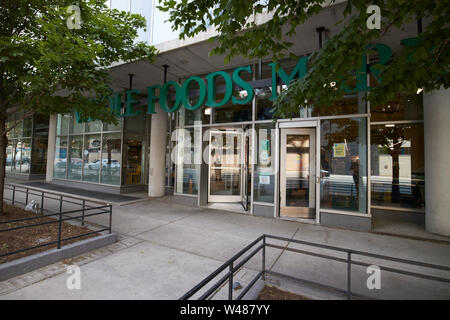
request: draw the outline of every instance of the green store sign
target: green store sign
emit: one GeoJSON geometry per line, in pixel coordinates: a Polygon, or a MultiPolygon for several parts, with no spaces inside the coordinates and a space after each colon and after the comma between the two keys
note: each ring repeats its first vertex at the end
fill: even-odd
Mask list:
{"type": "MultiPolygon", "coordinates": [[[[203,79],[197,76],[189,77],[182,85],[174,81],[169,81],[162,85],[155,85],[147,87],[147,109],[146,114],[155,114],[155,102],[158,101],[162,110],[166,112],[175,112],[182,106],[188,110],[195,110],[204,105],[208,107],[214,108],[222,106],[226,104],[231,100],[233,104],[246,104],[253,100],[254,94],[253,86],[241,78],[241,74],[244,73],[252,74],[251,66],[237,67],[231,74],[224,71],[218,71],[210,73],[203,79]],[[225,84],[225,91],[224,95],[220,101],[216,101],[216,85],[215,83],[217,78],[222,78],[225,84]],[[189,102],[189,89],[192,83],[196,83],[199,89],[198,101],[193,105],[189,102]],[[241,87],[247,94],[245,98],[239,99],[233,96],[233,89],[234,85],[241,87]],[[169,91],[171,87],[175,92],[175,100],[171,108],[168,103],[169,91]],[[159,96],[155,93],[159,89],[159,96]]],[[[367,72],[371,73],[378,82],[381,82],[381,73],[384,65],[388,64],[392,56],[392,50],[387,45],[381,44],[376,44],[371,48],[379,54],[379,59],[378,63],[367,68],[367,57],[364,53],[360,70],[356,71],[356,84],[353,90],[345,87],[341,87],[348,92],[368,91],[370,88],[367,83],[367,72]]],[[[268,64],[272,69],[271,81],[272,91],[272,95],[270,100],[276,99],[277,95],[276,89],[277,83],[277,75],[283,83],[287,85],[296,77],[303,78],[307,73],[307,67],[308,57],[301,57],[290,74],[287,74],[276,62],[268,64]]],[[[141,110],[135,110],[134,107],[138,102],[134,96],[142,93],[138,90],[126,90],[126,105],[125,112],[121,114],[121,109],[122,93],[117,93],[108,97],[111,111],[116,115],[120,117],[124,117],[137,116],[141,114],[141,110]]],[[[410,38],[400,41],[403,46],[413,46],[417,44],[419,38],[410,38]]]]}

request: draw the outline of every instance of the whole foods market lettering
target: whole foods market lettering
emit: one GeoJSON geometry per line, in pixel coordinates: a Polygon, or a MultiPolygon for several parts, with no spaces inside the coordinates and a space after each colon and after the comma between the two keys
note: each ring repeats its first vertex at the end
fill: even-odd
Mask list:
{"type": "MultiPolygon", "coordinates": [[[[254,92],[252,85],[241,78],[243,73],[252,74],[251,66],[237,67],[231,75],[224,71],[218,71],[210,73],[203,79],[197,76],[190,77],[182,85],[174,81],[169,81],[162,85],[155,85],[147,87],[147,114],[155,114],[155,102],[159,102],[161,109],[167,112],[175,112],[182,106],[189,110],[195,110],[203,106],[215,108],[220,107],[226,104],[231,100],[233,104],[246,104],[253,100],[254,92]],[[225,85],[225,91],[223,97],[217,102],[216,89],[216,81],[219,77],[225,85]],[[189,93],[191,84],[196,84],[198,88],[198,96],[194,105],[189,100],[189,93]],[[240,98],[233,96],[233,90],[234,84],[246,91],[244,98],[240,98]],[[170,89],[175,93],[175,98],[170,107],[168,102],[169,94],[170,89]],[[156,93],[159,88],[159,94],[156,93]]],[[[361,66],[356,73],[356,86],[352,90],[344,87],[348,92],[366,91],[371,89],[367,83],[367,72],[372,73],[379,83],[381,80],[381,72],[383,65],[388,64],[392,55],[392,51],[387,45],[381,44],[377,44],[371,48],[379,53],[379,62],[367,68],[367,59],[364,53],[361,66]]],[[[277,78],[287,85],[297,77],[302,79],[307,73],[307,67],[308,57],[301,57],[294,68],[289,75],[279,66],[277,62],[270,63],[272,82],[271,80],[272,92],[271,101],[277,97],[277,78]]],[[[142,93],[138,90],[128,90],[126,93],[126,105],[125,112],[121,114],[121,107],[122,93],[117,93],[108,97],[111,111],[118,116],[125,117],[141,115],[141,110],[134,110],[134,105],[139,102],[135,99],[135,95],[142,93]]],[[[418,41],[410,41],[417,38],[403,39],[400,43],[405,46],[413,46],[418,41]]]]}

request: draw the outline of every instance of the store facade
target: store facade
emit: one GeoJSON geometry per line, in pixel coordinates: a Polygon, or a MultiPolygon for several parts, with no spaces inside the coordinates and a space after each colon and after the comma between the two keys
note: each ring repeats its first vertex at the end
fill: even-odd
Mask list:
{"type": "MultiPolygon", "coordinates": [[[[425,215],[430,231],[442,234],[450,234],[448,213],[450,206],[445,196],[445,154],[450,155],[448,147],[441,147],[438,155],[429,146],[449,144],[444,137],[448,126],[439,123],[449,117],[445,111],[447,89],[430,96],[420,92],[411,96],[399,96],[383,106],[371,106],[365,99],[365,95],[382,80],[364,64],[357,76],[357,87],[330,107],[301,105],[291,118],[272,120],[272,100],[295,78],[302,77],[307,71],[307,56],[321,46],[323,25],[329,36],[336,32],[336,8],[328,9],[299,29],[304,38],[294,41],[293,50],[299,58],[273,62],[270,58],[251,60],[236,56],[228,65],[223,65],[223,57],[211,57],[207,54],[215,45],[206,41],[213,33],[188,41],[170,41],[159,46],[160,53],[153,65],[143,61],[119,64],[111,68],[115,93],[109,98],[111,110],[117,114],[118,125],[107,125],[97,121],[79,123],[76,114],[51,116],[49,123],[47,182],[115,193],[147,192],[151,198],[171,194],[175,201],[188,205],[225,209],[246,214],[362,230],[371,230],[374,214],[395,214],[404,217],[425,215]]],[[[379,43],[375,54],[365,57],[366,64],[372,66],[385,59],[384,53],[394,54],[402,45],[402,40],[418,36],[415,23],[390,33],[379,43]]]]}

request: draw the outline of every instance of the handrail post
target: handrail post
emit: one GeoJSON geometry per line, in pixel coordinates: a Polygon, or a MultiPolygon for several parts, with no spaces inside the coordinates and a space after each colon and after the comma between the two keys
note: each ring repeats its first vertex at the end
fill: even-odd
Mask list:
{"type": "Polygon", "coordinates": [[[26,194],[25,205],[29,204],[28,203],[29,193],[29,188],[26,188],[26,194]]]}
{"type": "Polygon", "coordinates": [[[43,214],[43,210],[45,209],[43,209],[44,201],[44,191],[42,191],[41,200],[41,214],[43,214]]]}
{"type": "Polygon", "coordinates": [[[13,185],[12,201],[12,205],[14,205],[15,197],[15,185],[13,185]]]}
{"type": "Polygon", "coordinates": [[[62,213],[63,201],[63,196],[61,193],[60,198],[59,214],[60,213],[62,213]]]}
{"type": "Polygon", "coordinates": [[[60,249],[61,247],[62,228],[62,212],[59,213],[58,230],[58,247],[56,248],[60,249]]]}
{"type": "Polygon", "coordinates": [[[84,226],[84,222],[85,210],[85,200],[83,200],[82,203],[82,216],[81,225],[84,226]]]}
{"type": "Polygon", "coordinates": [[[233,260],[230,264],[229,270],[230,274],[229,279],[229,285],[228,300],[232,300],[233,298],[233,274],[234,270],[233,266],[234,262],[233,260]]]}
{"type": "Polygon", "coordinates": [[[109,204],[109,212],[110,210],[109,215],[109,234],[111,234],[112,230],[112,206],[113,205],[109,204]]]}
{"type": "Polygon", "coordinates": [[[262,280],[265,281],[265,261],[266,251],[265,253],[266,245],[266,236],[264,233],[263,237],[263,241],[262,254],[262,280]]]}
{"type": "Polygon", "coordinates": [[[352,299],[351,286],[351,253],[349,250],[347,253],[347,299],[350,300],[352,299]]]}

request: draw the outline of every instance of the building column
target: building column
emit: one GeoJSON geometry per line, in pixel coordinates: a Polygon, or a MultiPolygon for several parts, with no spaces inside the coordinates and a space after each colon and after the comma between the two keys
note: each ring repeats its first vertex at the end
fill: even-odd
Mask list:
{"type": "Polygon", "coordinates": [[[46,182],[51,182],[53,179],[54,166],[55,156],[56,131],[57,118],[57,114],[50,115],[49,120],[48,145],[47,152],[46,178],[46,182]]]}
{"type": "Polygon", "coordinates": [[[149,167],[149,178],[148,193],[149,197],[161,197],[165,195],[165,184],[166,166],[165,162],[166,154],[167,126],[167,113],[160,108],[159,103],[155,103],[155,107],[156,113],[151,116],[150,152],[149,167]]]}
{"type": "Polygon", "coordinates": [[[450,90],[441,89],[433,92],[424,94],[424,136],[425,158],[425,212],[426,230],[430,232],[450,237],[450,172],[449,168],[450,160],[450,90]]]}

